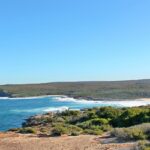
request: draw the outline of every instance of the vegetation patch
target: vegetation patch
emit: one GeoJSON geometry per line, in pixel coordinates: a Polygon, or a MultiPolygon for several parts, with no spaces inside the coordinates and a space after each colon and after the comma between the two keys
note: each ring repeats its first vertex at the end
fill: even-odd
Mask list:
{"type": "Polygon", "coordinates": [[[34,128],[28,127],[27,128],[23,128],[19,129],[19,131],[17,132],[24,134],[36,134],[36,130],[34,128]]]}
{"type": "Polygon", "coordinates": [[[138,125],[127,128],[115,128],[111,133],[111,135],[116,137],[120,140],[124,141],[139,140],[147,140],[145,139],[149,140],[150,138],[150,123],[146,123],[144,124],[138,125]]]}
{"type": "Polygon", "coordinates": [[[46,113],[48,114],[34,116],[27,119],[25,123],[23,123],[23,128],[17,129],[15,129],[15,132],[26,133],[31,133],[44,134],[50,136],[60,136],[65,134],[67,135],[71,135],[76,136],[82,134],[87,134],[100,135],[105,132],[111,132],[111,135],[116,137],[120,140],[128,141],[129,140],[145,140],[145,139],[149,140],[150,138],[150,106],[146,106],[144,107],[122,108],[106,107],[96,108],[86,109],[79,111],[66,110],[66,111],[59,113],[46,113]]]}
{"type": "Polygon", "coordinates": [[[134,150],[150,150],[150,142],[146,141],[147,140],[142,140],[141,142],[140,140],[134,148],[134,150]]]}

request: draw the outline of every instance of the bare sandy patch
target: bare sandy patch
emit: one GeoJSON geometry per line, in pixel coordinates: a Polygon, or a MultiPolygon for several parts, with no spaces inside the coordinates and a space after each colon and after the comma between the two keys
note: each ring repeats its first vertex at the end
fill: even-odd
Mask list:
{"type": "Polygon", "coordinates": [[[2,134],[1,132],[0,137],[0,150],[125,150],[130,149],[133,145],[133,143],[119,143],[121,144],[112,143],[102,144],[102,140],[103,140],[108,137],[102,137],[91,135],[70,136],[54,137],[39,137],[32,135],[24,135],[12,133],[2,134]]]}

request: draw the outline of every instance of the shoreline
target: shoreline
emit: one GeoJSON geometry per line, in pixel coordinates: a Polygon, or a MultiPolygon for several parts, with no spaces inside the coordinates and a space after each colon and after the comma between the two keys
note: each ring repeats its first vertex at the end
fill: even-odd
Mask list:
{"type": "Polygon", "coordinates": [[[108,101],[112,102],[115,101],[150,101],[150,98],[144,98],[128,99],[122,99],[116,98],[118,99],[108,98],[94,98],[90,97],[92,98],[79,96],[77,98],[77,96],[61,95],[41,95],[39,96],[34,96],[18,97],[0,97],[0,100],[8,100],[6,99],[10,100],[17,99],[23,100],[21,99],[36,99],[43,98],[54,97],[67,98],[77,100],[91,101],[95,102],[94,101],[96,102],[101,101],[105,101],[103,102],[108,101]]]}
{"type": "Polygon", "coordinates": [[[9,99],[7,100],[19,99],[17,100],[21,99],[19,100],[26,99],[37,99],[41,98],[54,97],[52,96],[56,97],[54,96],[58,97],[56,96],[61,97],[68,97],[64,95],[42,95],[40,96],[36,96],[22,97],[0,97],[0,99],[4,100],[9,99]]]}
{"type": "MultiPolygon", "coordinates": [[[[44,98],[48,98],[52,97],[55,100],[59,102],[59,101],[62,102],[71,102],[85,104],[93,104],[104,105],[102,106],[106,105],[114,107],[117,105],[119,105],[116,107],[137,107],[150,105],[150,98],[131,99],[102,99],[97,100],[89,99],[88,100],[86,99],[80,98],[82,97],[78,98],[70,97],[66,95],[44,95],[42,96],[25,97],[12,97],[14,98],[8,97],[0,97],[0,100],[30,100],[44,98]]],[[[95,107],[100,107],[98,106],[92,106],[95,107]]]]}

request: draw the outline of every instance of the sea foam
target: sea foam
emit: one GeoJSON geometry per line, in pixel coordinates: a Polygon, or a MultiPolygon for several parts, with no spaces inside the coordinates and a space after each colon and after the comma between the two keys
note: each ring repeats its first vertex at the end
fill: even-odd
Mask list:
{"type": "Polygon", "coordinates": [[[111,100],[113,101],[109,100],[111,101],[105,100],[103,101],[99,100],[101,101],[96,101],[90,100],[80,99],[70,98],[66,96],[62,97],[59,97],[57,96],[53,98],[58,101],[70,102],[71,101],[76,103],[89,104],[96,104],[100,105],[101,103],[101,105],[112,106],[129,107],[142,106],[150,105],[150,101],[148,100],[139,99],[131,100],[111,100]]]}
{"type": "Polygon", "coordinates": [[[11,110],[11,112],[20,113],[38,113],[53,112],[61,112],[69,109],[69,107],[63,106],[61,107],[46,107],[40,108],[26,109],[17,109],[11,110]]]}

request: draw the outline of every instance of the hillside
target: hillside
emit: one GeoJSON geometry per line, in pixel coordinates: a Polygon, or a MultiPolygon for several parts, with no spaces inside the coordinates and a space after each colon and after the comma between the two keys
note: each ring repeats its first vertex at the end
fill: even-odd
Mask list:
{"type": "Polygon", "coordinates": [[[107,81],[77,82],[56,82],[52,83],[36,84],[32,84],[12,85],[1,85],[0,88],[5,94],[5,95],[9,94],[9,96],[16,97],[38,96],[43,95],[66,95],[71,96],[76,98],[97,99],[127,99],[146,98],[150,98],[150,80],[131,80],[129,81],[107,81]]]}

